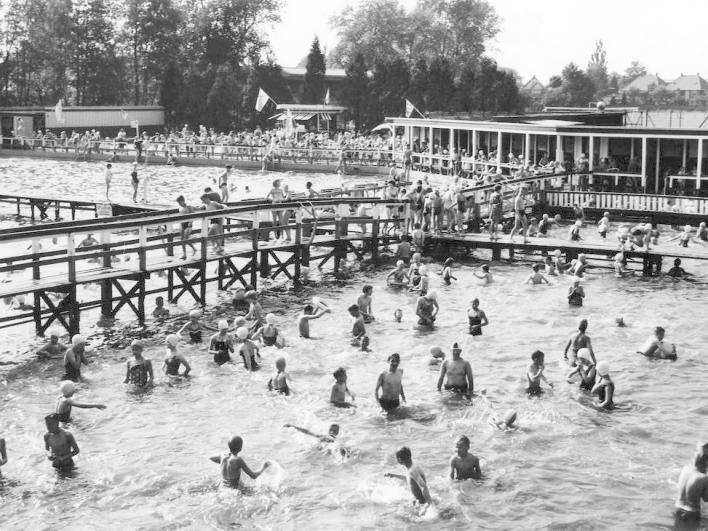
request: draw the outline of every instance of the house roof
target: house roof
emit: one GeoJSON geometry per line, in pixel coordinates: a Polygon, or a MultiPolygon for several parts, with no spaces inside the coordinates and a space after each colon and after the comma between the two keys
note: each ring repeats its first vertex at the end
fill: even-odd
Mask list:
{"type": "Polygon", "coordinates": [[[621,89],[624,91],[637,90],[643,92],[647,92],[653,88],[666,85],[666,82],[660,78],[657,74],[646,74],[636,78],[621,89]]]}
{"type": "Polygon", "coordinates": [[[667,89],[671,90],[686,91],[699,91],[708,90],[708,82],[698,74],[694,75],[685,75],[681,74],[679,77],[667,85],[667,89]]]}
{"type": "Polygon", "coordinates": [[[535,76],[534,76],[522,86],[522,90],[527,91],[536,91],[542,90],[546,89],[542,82],[535,76]]]}
{"type": "MultiPolygon", "coordinates": [[[[306,68],[302,67],[282,67],[282,71],[285,77],[293,77],[304,76],[306,72],[306,68]]],[[[325,72],[325,78],[346,78],[346,73],[344,69],[328,68],[325,72]]]]}

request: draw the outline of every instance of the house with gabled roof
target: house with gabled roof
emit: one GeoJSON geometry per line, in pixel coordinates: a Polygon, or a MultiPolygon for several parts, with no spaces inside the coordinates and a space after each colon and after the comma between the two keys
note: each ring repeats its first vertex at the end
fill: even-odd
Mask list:
{"type": "Polygon", "coordinates": [[[677,93],[680,98],[689,103],[701,99],[708,97],[708,82],[699,75],[701,74],[689,75],[685,75],[681,74],[678,78],[673,81],[666,86],[667,90],[677,93]]]}
{"type": "Polygon", "coordinates": [[[542,95],[545,90],[545,87],[541,81],[534,75],[532,78],[520,87],[520,91],[532,97],[538,97],[542,95]]]}
{"type": "Polygon", "coordinates": [[[656,74],[645,74],[636,78],[620,89],[620,92],[628,92],[632,91],[649,92],[659,87],[663,87],[668,84],[656,74]]]}

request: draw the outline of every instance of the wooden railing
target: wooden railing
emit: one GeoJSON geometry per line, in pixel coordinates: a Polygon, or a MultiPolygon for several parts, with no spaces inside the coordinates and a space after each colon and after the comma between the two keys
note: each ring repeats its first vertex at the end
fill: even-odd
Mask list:
{"type": "Polygon", "coordinates": [[[657,212],[670,212],[688,214],[708,214],[708,198],[679,196],[671,196],[644,194],[633,194],[608,192],[546,191],[545,196],[548,206],[563,207],[569,207],[575,204],[587,207],[612,210],[623,210],[657,212]]]}

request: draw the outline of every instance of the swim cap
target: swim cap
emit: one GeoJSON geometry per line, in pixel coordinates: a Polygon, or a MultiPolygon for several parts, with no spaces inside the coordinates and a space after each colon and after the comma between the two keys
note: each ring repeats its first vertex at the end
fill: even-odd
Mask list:
{"type": "Polygon", "coordinates": [[[435,290],[432,290],[428,292],[426,296],[430,299],[435,300],[437,299],[437,294],[435,290]]]}
{"type": "Polygon", "coordinates": [[[178,344],[180,337],[176,334],[169,334],[166,338],[166,344],[167,344],[174,347],[178,344]]]}
{"type": "Polygon", "coordinates": [[[399,267],[404,266],[405,264],[403,260],[399,260],[396,262],[396,266],[399,267]]]}
{"type": "Polygon", "coordinates": [[[247,338],[248,336],[248,329],[245,327],[240,327],[236,330],[236,334],[239,339],[243,340],[247,338]]]}
{"type": "Polygon", "coordinates": [[[587,360],[591,360],[590,351],[588,348],[582,348],[578,350],[577,354],[578,358],[583,358],[587,360]]]}
{"type": "Polygon", "coordinates": [[[601,376],[605,376],[609,375],[610,367],[608,362],[604,360],[603,360],[599,362],[598,363],[596,369],[597,369],[597,373],[601,376]]]}
{"type": "Polygon", "coordinates": [[[246,319],[242,316],[238,317],[234,320],[234,326],[237,328],[243,326],[247,323],[246,319]]]}
{"type": "Polygon", "coordinates": [[[252,290],[250,290],[246,292],[244,296],[246,298],[254,298],[257,296],[257,292],[252,290]]]}
{"type": "Polygon", "coordinates": [[[692,229],[691,225],[686,225],[684,228],[685,231],[687,232],[691,232],[692,230],[692,229]]]}
{"type": "Polygon", "coordinates": [[[517,418],[517,413],[513,410],[509,409],[505,414],[504,419],[505,424],[508,426],[512,425],[516,420],[517,418]]]}
{"type": "Polygon", "coordinates": [[[431,355],[436,358],[441,357],[444,355],[443,350],[439,347],[431,347],[430,352],[431,355]]]}
{"type": "Polygon", "coordinates": [[[555,257],[560,258],[562,254],[562,252],[560,250],[556,249],[553,253],[555,257]]]}
{"type": "Polygon", "coordinates": [[[276,318],[275,314],[271,313],[268,313],[265,318],[267,324],[269,325],[273,325],[275,322],[276,318]]]}
{"type": "Polygon", "coordinates": [[[218,329],[221,330],[227,330],[229,326],[228,327],[228,323],[226,319],[223,319],[218,321],[218,329]]]}
{"type": "Polygon", "coordinates": [[[135,347],[144,348],[144,345],[142,341],[138,339],[136,339],[131,342],[131,347],[135,347]]]}
{"type": "Polygon", "coordinates": [[[192,318],[197,318],[201,316],[201,311],[196,309],[189,312],[189,317],[192,318]]]}
{"type": "Polygon", "coordinates": [[[64,396],[68,396],[74,393],[75,391],[75,386],[73,382],[71,381],[64,381],[60,383],[60,391],[64,396]]]}
{"type": "Polygon", "coordinates": [[[581,220],[577,220],[574,224],[576,226],[580,227],[582,226],[582,222],[581,220]]]}
{"type": "Polygon", "coordinates": [[[76,335],[72,336],[71,343],[72,341],[72,346],[76,346],[81,345],[86,343],[85,338],[79,334],[74,334],[76,335]]]}
{"type": "Polygon", "coordinates": [[[624,257],[623,253],[620,252],[615,255],[614,260],[619,261],[624,259],[624,257]]]}

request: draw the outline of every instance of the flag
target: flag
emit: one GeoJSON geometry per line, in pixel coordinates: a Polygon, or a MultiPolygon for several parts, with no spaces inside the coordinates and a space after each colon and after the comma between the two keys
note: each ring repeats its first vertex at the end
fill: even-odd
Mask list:
{"type": "Polygon", "coordinates": [[[256,112],[261,112],[262,110],[269,100],[272,100],[265,91],[260,87],[255,107],[256,112]]]}
{"type": "Polygon", "coordinates": [[[55,118],[57,123],[62,123],[64,122],[63,111],[62,100],[60,99],[54,108],[55,118]]]}
{"type": "Polygon", "coordinates": [[[410,117],[414,111],[418,113],[421,117],[425,118],[425,115],[418,110],[407,98],[406,101],[405,117],[410,117]]]}
{"type": "Polygon", "coordinates": [[[127,120],[128,118],[128,113],[122,108],[120,108],[121,115],[123,120],[127,120]]]}
{"type": "Polygon", "coordinates": [[[330,102],[330,90],[328,87],[326,93],[324,100],[324,104],[329,106],[330,102]]]}
{"type": "Polygon", "coordinates": [[[137,129],[139,127],[139,123],[138,120],[133,120],[130,122],[130,126],[133,128],[137,129]]]}

